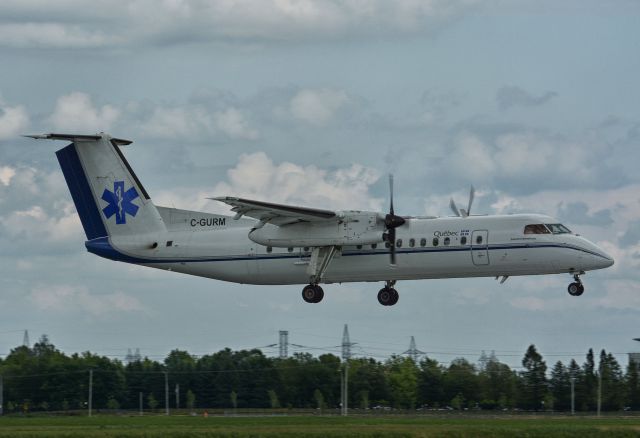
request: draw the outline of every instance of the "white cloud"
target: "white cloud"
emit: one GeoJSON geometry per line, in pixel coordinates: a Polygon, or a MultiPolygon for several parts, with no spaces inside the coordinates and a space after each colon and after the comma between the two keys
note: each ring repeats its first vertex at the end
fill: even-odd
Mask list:
{"type": "Polygon", "coordinates": [[[370,197],[369,188],[380,176],[376,170],[357,164],[333,171],[327,171],[313,165],[303,166],[288,162],[276,164],[263,152],[241,155],[236,167],[228,171],[228,182],[218,184],[213,190],[215,195],[234,195],[251,198],[333,209],[367,209],[380,210],[383,200],[370,197]]]}
{"type": "Polygon", "coordinates": [[[305,89],[298,92],[290,101],[290,110],[293,117],[318,126],[326,125],[335,116],[336,112],[349,102],[349,98],[345,92],[340,90],[326,89],[315,90],[311,89],[305,89]]]}
{"type": "Polygon", "coordinates": [[[136,298],[119,291],[113,293],[96,295],[90,293],[88,289],[84,286],[60,285],[47,285],[39,284],[32,289],[30,293],[29,298],[35,305],[39,309],[47,311],[62,312],[68,312],[79,311],[86,312],[93,316],[105,316],[110,313],[119,312],[130,312],[143,310],[143,306],[136,298]]]}
{"type": "Polygon", "coordinates": [[[152,44],[164,45],[189,42],[234,41],[293,41],[316,39],[322,40],[385,34],[433,33],[454,19],[465,14],[479,0],[401,0],[390,2],[383,0],[345,0],[340,2],[315,0],[229,0],[207,1],[190,0],[172,1],[136,0],[94,0],[89,9],[82,0],[69,0],[50,2],[39,0],[7,1],[0,2],[0,16],[12,18],[0,26],[0,45],[18,48],[77,48],[122,47],[129,45],[152,44]]]}
{"type": "Polygon", "coordinates": [[[16,172],[17,171],[13,168],[9,166],[1,166],[0,169],[0,183],[5,186],[9,186],[11,182],[11,179],[15,176],[16,172]]]}
{"type": "Polygon", "coordinates": [[[170,107],[156,106],[148,119],[143,123],[142,128],[143,133],[152,137],[159,138],[176,138],[183,137],[190,138],[202,133],[207,134],[213,134],[214,130],[214,122],[211,116],[204,107],[197,106],[185,107],[170,107]]]}
{"type": "Polygon", "coordinates": [[[25,23],[6,23],[0,24],[0,37],[1,45],[17,48],[27,48],[31,47],[48,48],[95,48],[114,44],[118,39],[114,36],[105,35],[100,31],[85,29],[80,25],[72,25],[60,23],[45,23],[27,22],[25,23]]]}
{"type": "Polygon", "coordinates": [[[242,112],[235,108],[229,108],[223,111],[216,112],[214,116],[216,127],[231,138],[238,139],[256,139],[258,135],[257,131],[250,128],[246,119],[242,112]]]}
{"type": "Polygon", "coordinates": [[[612,280],[608,280],[604,282],[606,290],[605,296],[597,300],[597,304],[607,308],[618,309],[625,309],[640,310],[640,281],[634,280],[629,280],[616,279],[612,280]]]}
{"type": "Polygon", "coordinates": [[[236,166],[227,172],[227,182],[220,183],[210,190],[189,188],[158,192],[153,199],[160,205],[174,205],[179,208],[214,211],[218,213],[229,213],[227,206],[205,199],[214,196],[237,196],[273,202],[294,204],[335,210],[346,209],[381,210],[384,199],[373,198],[368,190],[381,176],[376,170],[357,164],[331,171],[324,170],[312,165],[304,166],[288,162],[275,163],[263,152],[241,155],[236,166]]]}
{"type": "MultiPolygon", "coordinates": [[[[5,105],[0,99],[0,141],[13,138],[23,133],[23,132],[29,123],[29,117],[25,108],[21,105],[15,106],[11,106],[5,105]]],[[[0,41],[2,38],[0,35],[0,41]]]]}
{"type": "Polygon", "coordinates": [[[105,105],[99,108],[94,107],[91,96],[85,93],[79,92],[72,92],[57,99],[56,105],[53,114],[49,117],[49,121],[55,129],[63,131],[76,131],[81,133],[94,132],[108,132],[113,124],[119,117],[120,111],[110,105],[105,105]]]}
{"type": "Polygon", "coordinates": [[[36,205],[24,210],[15,210],[6,215],[0,216],[0,223],[8,235],[15,237],[28,237],[49,242],[59,242],[79,235],[81,228],[81,224],[74,207],[68,201],[57,215],[48,214],[43,207],[36,205]]]}

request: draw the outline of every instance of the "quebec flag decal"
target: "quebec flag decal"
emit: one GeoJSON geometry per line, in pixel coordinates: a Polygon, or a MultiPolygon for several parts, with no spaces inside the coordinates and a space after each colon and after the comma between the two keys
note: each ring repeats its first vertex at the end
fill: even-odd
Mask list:
{"type": "Polygon", "coordinates": [[[113,192],[112,192],[105,188],[101,198],[109,204],[102,210],[107,219],[111,218],[114,214],[116,217],[116,224],[126,224],[126,213],[135,218],[139,207],[131,202],[140,196],[137,191],[133,186],[125,192],[124,189],[124,181],[115,181],[113,192]]]}

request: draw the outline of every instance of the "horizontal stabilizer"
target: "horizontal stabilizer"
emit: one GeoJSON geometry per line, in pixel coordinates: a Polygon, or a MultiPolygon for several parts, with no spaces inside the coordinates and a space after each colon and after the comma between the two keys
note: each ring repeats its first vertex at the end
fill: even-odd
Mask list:
{"type": "MultiPolygon", "coordinates": [[[[95,141],[99,140],[104,136],[101,134],[91,135],[69,134],[51,133],[46,134],[34,135],[23,135],[26,137],[36,139],[60,140],[73,141],[95,141]]],[[[128,145],[132,144],[132,141],[124,139],[114,138],[109,138],[112,142],[120,146],[128,145]]]]}

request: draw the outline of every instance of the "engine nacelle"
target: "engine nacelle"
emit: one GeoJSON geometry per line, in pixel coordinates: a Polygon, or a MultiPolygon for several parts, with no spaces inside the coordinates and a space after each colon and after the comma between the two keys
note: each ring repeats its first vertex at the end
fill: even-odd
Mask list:
{"type": "Polygon", "coordinates": [[[353,212],[341,212],[342,221],[334,221],[303,222],[280,226],[268,224],[249,233],[249,238],[260,245],[276,247],[307,247],[330,246],[365,245],[383,242],[384,223],[379,220],[379,216],[375,213],[353,212]]]}

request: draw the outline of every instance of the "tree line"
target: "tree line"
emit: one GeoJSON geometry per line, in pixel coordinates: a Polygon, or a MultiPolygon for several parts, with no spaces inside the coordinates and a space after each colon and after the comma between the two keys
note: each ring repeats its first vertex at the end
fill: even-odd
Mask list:
{"type": "MultiPolygon", "coordinates": [[[[92,370],[92,396],[94,409],[138,409],[141,395],[144,409],[165,408],[165,384],[170,388],[170,407],[190,409],[297,408],[334,409],[340,406],[344,362],[334,354],[323,354],[317,357],[307,353],[297,353],[287,358],[266,357],[259,349],[235,351],[228,349],[197,357],[181,350],[172,350],[162,362],[140,357],[125,362],[88,352],[68,355],[60,351],[44,335],[32,348],[21,346],[13,349],[0,363],[5,413],[29,411],[67,411],[87,408],[89,388],[88,370],[92,370]]],[[[384,361],[367,358],[350,358],[348,370],[348,398],[350,407],[362,409],[383,408],[410,409],[571,410],[572,385],[576,411],[595,411],[601,385],[601,410],[640,409],[640,379],[637,365],[630,363],[624,371],[612,354],[602,350],[597,360],[591,348],[587,353],[583,364],[572,359],[567,365],[558,360],[550,369],[533,344],[525,352],[520,370],[514,370],[493,356],[483,356],[477,365],[459,357],[446,366],[427,356],[417,362],[408,357],[393,356],[384,361]]]]}

